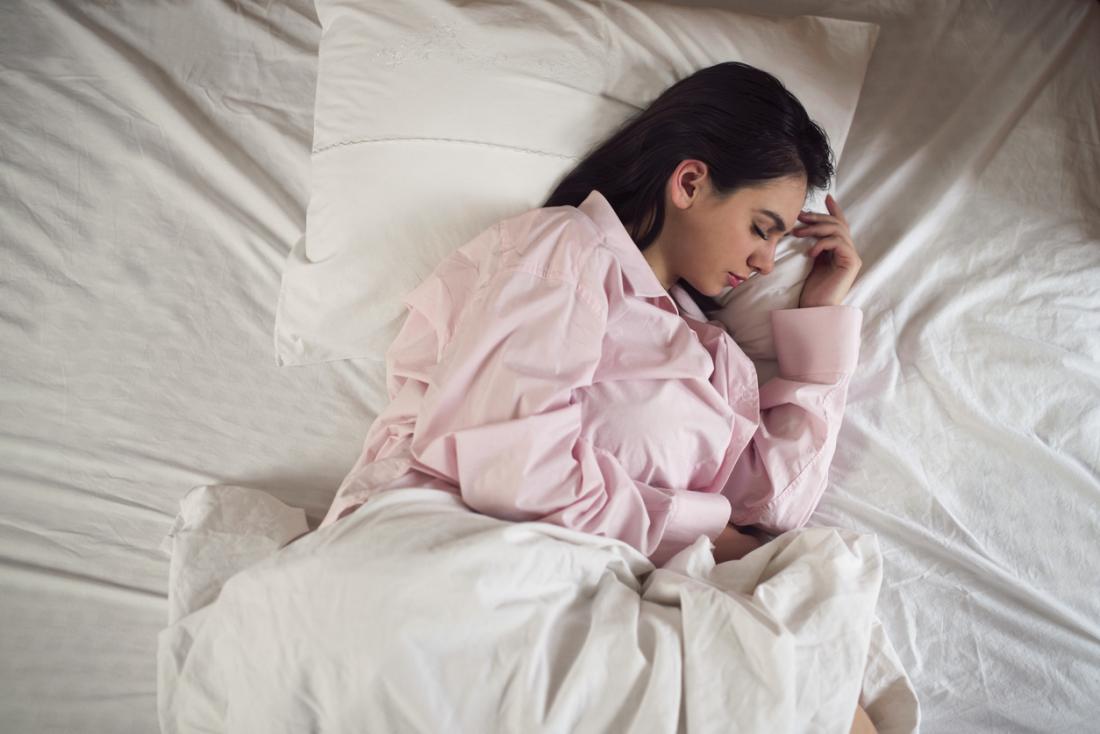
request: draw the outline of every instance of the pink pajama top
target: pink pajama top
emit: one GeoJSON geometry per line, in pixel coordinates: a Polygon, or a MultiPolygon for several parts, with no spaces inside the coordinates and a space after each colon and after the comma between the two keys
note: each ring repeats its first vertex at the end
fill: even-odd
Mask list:
{"type": "Polygon", "coordinates": [[[845,407],[847,387],[858,360],[862,310],[847,305],[771,311],[779,374],[761,386],[752,362],[717,321],[709,321],[678,285],[667,293],[603,194],[594,189],[580,206],[541,207],[491,225],[444,260],[426,280],[406,296],[407,319],[386,354],[389,404],[370,426],[360,458],[343,481],[321,527],[334,522],[378,491],[425,486],[453,492],[474,511],[512,521],[543,521],[627,542],[659,565],[703,534],[714,540],[729,522],[780,532],[803,526],[823,495],[845,407]]]}

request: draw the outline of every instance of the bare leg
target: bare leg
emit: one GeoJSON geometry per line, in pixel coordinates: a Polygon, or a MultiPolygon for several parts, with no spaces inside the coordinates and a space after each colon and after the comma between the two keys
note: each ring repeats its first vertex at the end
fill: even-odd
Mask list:
{"type": "Polygon", "coordinates": [[[762,541],[752,535],[740,531],[732,525],[727,525],[714,541],[713,553],[716,563],[720,563],[732,560],[738,560],[761,545],[762,541]]]}
{"type": "Polygon", "coordinates": [[[865,711],[862,707],[857,705],[857,706],[850,734],[877,734],[877,730],[873,724],[865,711]]]}

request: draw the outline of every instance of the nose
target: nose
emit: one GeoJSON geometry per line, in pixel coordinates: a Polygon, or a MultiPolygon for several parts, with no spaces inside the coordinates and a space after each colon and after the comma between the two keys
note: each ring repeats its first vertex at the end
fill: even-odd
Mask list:
{"type": "Polygon", "coordinates": [[[770,273],[774,266],[774,255],[776,244],[775,242],[770,242],[761,250],[757,250],[748,261],[748,265],[752,268],[759,271],[761,275],[766,275],[770,273]]]}

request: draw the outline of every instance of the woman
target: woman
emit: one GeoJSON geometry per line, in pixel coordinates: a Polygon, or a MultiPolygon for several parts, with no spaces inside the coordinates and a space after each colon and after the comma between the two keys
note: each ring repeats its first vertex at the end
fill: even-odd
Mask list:
{"type": "Polygon", "coordinates": [[[715,543],[716,561],[737,558],[757,544],[755,529],[778,533],[804,524],[824,490],[850,376],[858,357],[860,310],[841,303],[862,266],[842,211],[829,196],[830,215],[801,212],[809,188],[826,188],[833,172],[827,137],[776,78],[751,66],[731,61],[701,70],[673,85],[586,157],[560,182],[543,207],[492,225],[448,258],[405,300],[411,313],[387,354],[390,403],[370,428],[361,457],[342,484],[322,527],[346,515],[377,490],[426,485],[457,492],[474,510],[509,519],[546,521],[622,539],[660,563],[704,533],[715,543]],[[670,292],[692,296],[684,305],[700,316],[731,281],[771,272],[776,243],[787,234],[820,238],[808,254],[817,260],[801,291],[799,308],[772,312],[781,375],[758,388],[752,363],[720,327],[684,315],[670,292]]]}
{"type": "MultiPolygon", "coordinates": [[[[427,486],[456,493],[476,512],[516,521],[544,521],[625,541],[659,564],[706,534],[717,562],[737,559],[760,544],[759,532],[778,533],[804,525],[825,488],[850,378],[857,361],[862,311],[842,304],[861,266],[844,214],[830,196],[827,215],[801,211],[810,189],[826,189],[834,171],[826,135],[776,78],[747,64],[728,62],[701,70],[674,84],[590,153],[559,184],[542,207],[496,223],[451,255],[405,301],[410,313],[387,355],[389,404],[370,427],[360,459],[345,479],[320,527],[338,521],[380,490],[427,486]],[[818,238],[808,255],[816,258],[796,308],[771,312],[780,374],[759,387],[752,363],[720,326],[702,315],[726,287],[772,271],[777,240],[788,234],[818,238]]],[[[860,709],[854,725],[870,725],[860,709]]]]}

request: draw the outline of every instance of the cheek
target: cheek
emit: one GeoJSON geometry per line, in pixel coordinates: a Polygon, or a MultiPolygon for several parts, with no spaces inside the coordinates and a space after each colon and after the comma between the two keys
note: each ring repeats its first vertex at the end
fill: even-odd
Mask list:
{"type": "Polygon", "coordinates": [[[728,236],[708,240],[699,250],[700,257],[696,259],[698,266],[709,270],[732,266],[735,256],[733,247],[728,236]]]}
{"type": "Polygon", "coordinates": [[[729,259],[733,261],[730,265],[737,265],[743,263],[753,251],[754,243],[751,237],[747,236],[736,236],[732,237],[727,237],[723,254],[729,259]]]}
{"type": "Polygon", "coordinates": [[[689,271],[700,277],[707,277],[715,272],[722,274],[727,270],[733,270],[743,268],[754,247],[753,238],[747,235],[739,235],[727,229],[696,232],[695,246],[689,249],[690,263],[682,263],[684,271],[689,271]]]}

